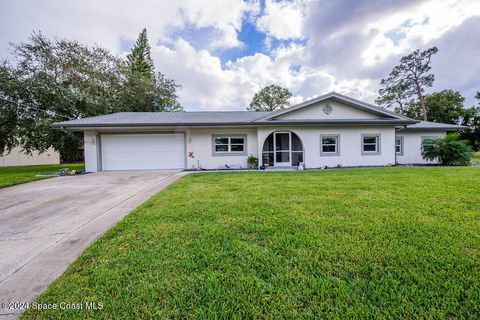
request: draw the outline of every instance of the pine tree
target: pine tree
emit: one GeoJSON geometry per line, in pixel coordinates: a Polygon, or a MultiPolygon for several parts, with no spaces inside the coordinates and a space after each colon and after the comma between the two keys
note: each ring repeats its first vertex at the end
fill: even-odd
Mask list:
{"type": "Polygon", "coordinates": [[[148,41],[147,32],[145,27],[141,32],[134,46],[131,51],[131,53],[127,55],[127,65],[129,70],[133,73],[139,73],[144,76],[154,81],[155,79],[155,70],[153,61],[151,57],[151,48],[148,41]]]}

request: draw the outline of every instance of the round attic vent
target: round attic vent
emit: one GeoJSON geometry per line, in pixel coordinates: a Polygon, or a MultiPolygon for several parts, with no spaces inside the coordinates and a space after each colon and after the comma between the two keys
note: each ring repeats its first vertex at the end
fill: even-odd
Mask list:
{"type": "Polygon", "coordinates": [[[331,105],[327,104],[325,105],[324,105],[323,109],[324,113],[328,115],[333,111],[333,107],[331,105]]]}

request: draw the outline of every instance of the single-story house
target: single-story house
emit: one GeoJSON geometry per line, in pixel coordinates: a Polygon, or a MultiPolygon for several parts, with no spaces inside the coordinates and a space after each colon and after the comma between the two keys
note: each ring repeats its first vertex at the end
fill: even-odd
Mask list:
{"type": "Polygon", "coordinates": [[[21,147],[15,147],[8,153],[0,157],[0,167],[19,166],[41,165],[60,164],[60,154],[52,148],[49,149],[42,153],[35,151],[30,154],[24,152],[21,147]]]}
{"type": "Polygon", "coordinates": [[[237,111],[128,113],[117,113],[57,123],[55,127],[84,132],[86,171],[93,172],[108,170],[187,169],[197,168],[212,169],[231,167],[246,167],[249,154],[259,158],[259,165],[274,167],[296,167],[302,162],[306,168],[318,168],[324,166],[380,166],[398,164],[422,164],[427,163],[421,156],[422,141],[446,135],[448,131],[454,131],[464,128],[460,126],[414,120],[347,96],[333,92],[279,111],[269,112],[237,111]]]}

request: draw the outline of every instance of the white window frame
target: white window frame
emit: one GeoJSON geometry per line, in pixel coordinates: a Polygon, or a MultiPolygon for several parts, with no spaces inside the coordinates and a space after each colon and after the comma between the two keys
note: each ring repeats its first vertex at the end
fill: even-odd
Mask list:
{"type": "Polygon", "coordinates": [[[235,156],[246,155],[247,153],[247,135],[212,135],[212,156],[226,156],[231,155],[235,156]],[[243,147],[243,151],[232,151],[232,145],[242,145],[243,147]],[[218,145],[226,145],[227,147],[227,151],[218,151],[216,150],[216,146],[220,146],[218,145]],[[217,139],[226,139],[229,141],[225,144],[226,143],[217,144],[215,140],[217,139]],[[243,143],[232,143],[232,139],[243,139],[243,143]]]}
{"type": "Polygon", "coordinates": [[[366,134],[362,134],[361,137],[361,154],[364,155],[380,155],[381,153],[381,147],[380,149],[381,143],[381,134],[379,133],[370,133],[366,134]],[[364,149],[365,145],[374,145],[376,146],[375,151],[365,151],[364,149]],[[373,137],[377,138],[375,143],[366,143],[364,142],[365,138],[371,138],[373,137]]]}
{"type": "Polygon", "coordinates": [[[396,136],[395,139],[395,152],[397,156],[403,156],[404,154],[404,137],[402,136],[396,136]],[[397,152],[397,140],[401,141],[400,142],[400,151],[397,152]]]}
{"type": "Polygon", "coordinates": [[[340,135],[338,134],[324,134],[320,135],[320,155],[323,156],[339,156],[340,154],[340,135]],[[336,143],[332,144],[324,144],[323,141],[324,138],[334,138],[336,143]],[[335,151],[331,152],[327,151],[323,151],[323,147],[326,146],[331,146],[334,145],[335,147],[335,151]]]}

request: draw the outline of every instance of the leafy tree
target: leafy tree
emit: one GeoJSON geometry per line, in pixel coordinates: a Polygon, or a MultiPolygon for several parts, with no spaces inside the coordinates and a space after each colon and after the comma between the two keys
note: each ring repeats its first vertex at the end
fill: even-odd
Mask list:
{"type": "Polygon", "coordinates": [[[263,88],[258,92],[253,97],[247,110],[256,111],[271,111],[280,110],[285,108],[290,105],[288,100],[292,97],[292,93],[287,89],[273,84],[263,88]]]}
{"type": "Polygon", "coordinates": [[[436,139],[430,144],[424,144],[422,152],[422,157],[425,159],[430,161],[437,160],[444,165],[466,165],[470,164],[470,159],[472,155],[472,151],[471,147],[467,143],[467,141],[459,140],[459,136],[456,134],[450,134],[445,137],[436,139]]]}
{"type": "MultiPolygon", "coordinates": [[[[467,109],[464,109],[464,104],[465,98],[458,91],[450,90],[444,90],[442,91],[429,94],[424,97],[426,111],[427,111],[429,120],[435,122],[461,125],[467,109]]],[[[405,111],[405,115],[414,119],[422,119],[421,107],[419,103],[409,104],[405,111]]]]}
{"type": "Polygon", "coordinates": [[[379,98],[376,100],[388,105],[398,101],[397,95],[401,92],[400,101],[407,99],[416,94],[420,107],[422,119],[427,121],[427,111],[424,99],[424,93],[425,87],[431,87],[434,80],[434,75],[428,73],[431,69],[430,65],[431,57],[439,51],[435,46],[424,51],[416,50],[410,54],[400,59],[400,64],[394,67],[390,73],[387,79],[382,79],[381,84],[383,88],[379,90],[379,98]]]}
{"type": "Polygon", "coordinates": [[[470,127],[470,130],[466,130],[461,132],[462,139],[468,140],[470,144],[476,151],[480,150],[480,92],[477,92],[475,98],[479,100],[479,106],[474,106],[465,110],[462,124],[470,127]]]}
{"type": "Polygon", "coordinates": [[[84,46],[75,41],[70,41],[59,39],[50,40],[40,33],[33,33],[28,43],[12,44],[13,54],[16,64],[12,65],[6,62],[2,65],[0,75],[0,96],[3,101],[3,106],[0,110],[0,118],[2,122],[2,134],[0,138],[0,153],[8,153],[15,145],[21,145],[28,154],[35,150],[42,152],[52,146],[67,159],[75,157],[82,142],[81,136],[53,128],[49,125],[54,122],[115,112],[121,87],[121,60],[111,54],[106,50],[97,46],[90,47],[84,46]],[[4,122],[8,122],[8,126],[3,126],[4,122]]]}
{"type": "Polygon", "coordinates": [[[157,73],[156,83],[157,83],[155,96],[156,94],[156,105],[155,109],[159,111],[166,112],[179,112],[183,111],[183,107],[181,105],[178,101],[177,90],[182,87],[172,79],[167,78],[160,72],[157,73]]]}
{"type": "Polygon", "coordinates": [[[35,151],[43,152],[52,147],[61,153],[65,160],[77,158],[79,147],[84,143],[80,133],[65,132],[51,127],[51,123],[123,111],[182,111],[176,92],[180,86],[160,73],[154,75],[148,47],[143,46],[147,37],[141,36],[138,43],[142,50],[133,49],[131,57],[127,62],[113,55],[109,51],[98,46],[88,47],[77,42],[63,39],[49,39],[42,34],[34,32],[27,43],[12,44],[13,61],[0,63],[0,154],[8,153],[14,146],[22,146],[26,154],[35,151]]]}

